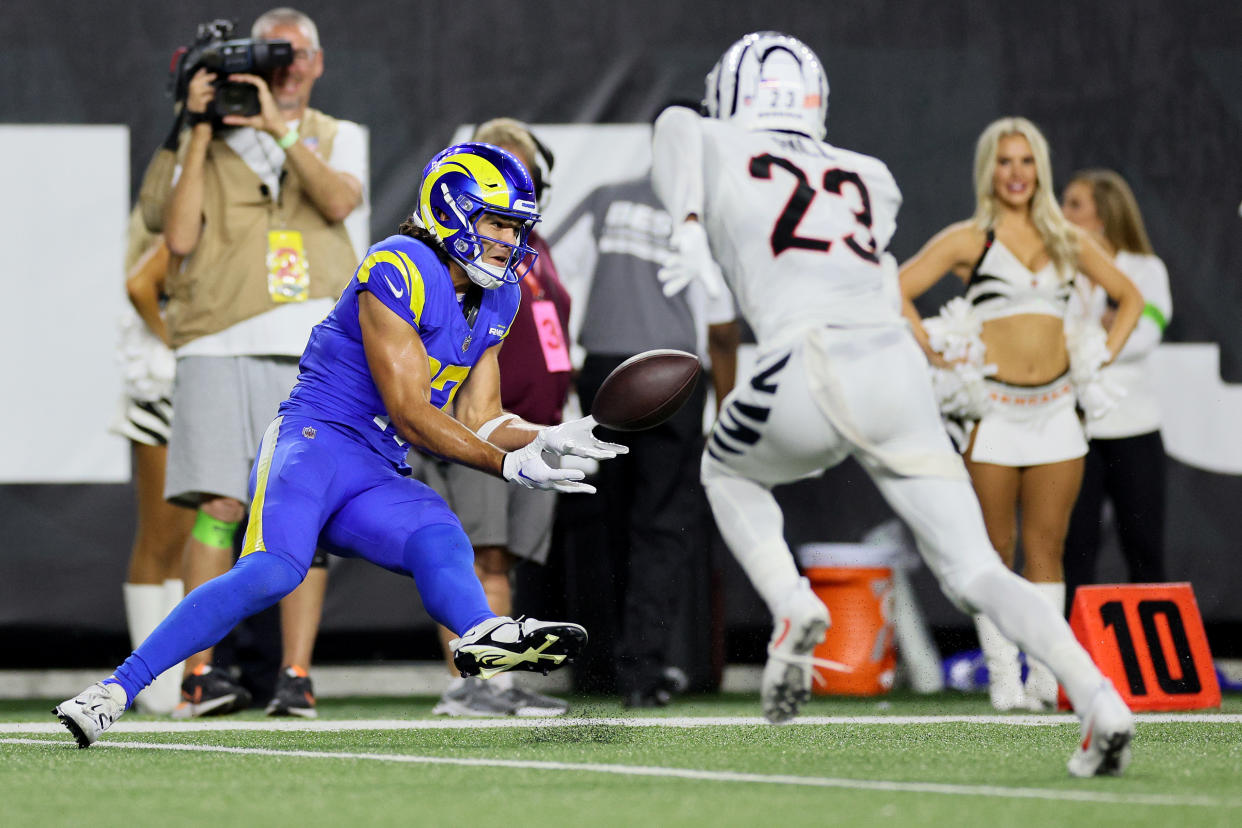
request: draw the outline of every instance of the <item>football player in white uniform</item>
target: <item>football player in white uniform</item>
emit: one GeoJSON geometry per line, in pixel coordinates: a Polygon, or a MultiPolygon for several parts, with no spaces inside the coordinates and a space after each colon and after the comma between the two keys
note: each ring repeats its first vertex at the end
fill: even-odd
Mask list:
{"type": "Polygon", "coordinates": [[[702,478],[721,533],[776,619],[760,690],[764,713],[773,723],[790,720],[809,696],[815,661],[811,654],[830,624],[827,610],[800,576],[783,536],[783,518],[770,487],[823,471],[852,455],[865,467],[888,502],[913,529],[926,562],[952,601],[964,611],[986,613],[1004,633],[1053,670],[1082,721],[1082,744],[1067,765],[1074,776],[1121,773],[1127,763],[1134,725],[1130,710],[1074,638],[1066,623],[1026,582],[1003,566],[989,542],[980,510],[962,461],[941,426],[925,360],[900,313],[895,283],[896,263],[887,251],[902,196],[887,167],[879,160],[824,143],[828,88],[820,61],[805,44],[781,33],[749,33],[726,52],[707,77],[705,118],[687,108],[668,108],[655,123],[653,180],[658,194],[678,223],[673,236],[679,255],[668,271],[672,279],[692,272],[712,284],[717,263],[758,340],[755,373],[726,399],[702,460],[702,478]]]}

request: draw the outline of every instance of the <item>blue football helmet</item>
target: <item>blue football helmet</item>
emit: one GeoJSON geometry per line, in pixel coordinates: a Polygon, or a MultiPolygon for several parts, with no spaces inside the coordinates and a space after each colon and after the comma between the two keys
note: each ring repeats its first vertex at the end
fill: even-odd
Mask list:
{"type": "Polygon", "coordinates": [[[463,267],[471,281],[486,289],[494,289],[505,283],[517,283],[530,269],[538,255],[527,243],[532,227],[540,220],[531,177],[521,162],[508,152],[490,144],[473,142],[453,145],[437,154],[426,166],[417,209],[422,223],[439,241],[450,256],[463,267]],[[484,212],[520,221],[515,242],[508,242],[481,235],[475,226],[484,212]],[[500,243],[511,250],[504,268],[481,261],[485,242],[500,243]]]}
{"type": "Polygon", "coordinates": [[[702,104],[708,117],[734,122],[747,130],[773,130],[799,132],[820,141],[824,139],[829,88],[821,63],[813,51],[796,38],[778,32],[762,31],[748,34],[732,45],[718,61],[706,78],[706,93],[702,104]]]}

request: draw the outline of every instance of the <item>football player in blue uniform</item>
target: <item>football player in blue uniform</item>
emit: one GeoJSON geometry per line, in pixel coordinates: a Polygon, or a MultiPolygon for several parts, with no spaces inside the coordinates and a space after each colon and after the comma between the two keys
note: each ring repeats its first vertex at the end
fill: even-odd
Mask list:
{"type": "Polygon", "coordinates": [[[409,445],[501,477],[517,485],[567,492],[594,492],[579,469],[556,469],[543,460],[543,452],[607,459],[627,449],[594,438],[590,416],[554,427],[534,426],[502,410],[497,356],[520,301],[519,281],[537,256],[526,241],[539,217],[530,176],[517,158],[490,144],[469,143],[451,146],[434,157],[425,170],[416,211],[397,234],[371,247],[333,311],[314,329],[300,363],[299,380],[265,434],[251,476],[253,504],[240,559],[230,571],[192,591],[114,673],[53,710],[84,749],[125,711],[138,692],[168,667],[221,639],[238,621],[277,602],[302,582],[317,544],[343,556],[357,556],[414,579],[428,614],[460,636],[452,642],[455,664],[463,675],[490,676],[513,669],[547,672],[570,662],[587,642],[581,625],[494,616],[474,570],[474,552],[454,513],[428,486],[409,477],[405,459],[409,445]]]}

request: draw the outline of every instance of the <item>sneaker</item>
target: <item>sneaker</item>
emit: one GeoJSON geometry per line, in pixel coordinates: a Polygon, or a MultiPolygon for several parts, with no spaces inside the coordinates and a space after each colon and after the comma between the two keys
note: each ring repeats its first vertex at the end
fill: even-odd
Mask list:
{"type": "Polygon", "coordinates": [[[677,666],[667,666],[660,673],[659,678],[654,685],[634,688],[623,694],[622,703],[625,708],[647,708],[668,706],[675,696],[684,692],[689,685],[689,677],[677,666]]]}
{"type": "Polygon", "coordinates": [[[468,677],[448,688],[431,712],[435,715],[470,717],[498,717],[515,715],[517,707],[489,684],[478,677],[468,677]]]}
{"type": "Polygon", "coordinates": [[[563,715],[568,711],[569,703],[561,699],[541,694],[521,687],[514,686],[499,692],[499,696],[513,707],[515,715],[522,717],[546,717],[563,715]]]}
{"type": "Polygon", "coordinates": [[[206,665],[201,665],[182,682],[182,702],[170,713],[173,719],[185,719],[211,715],[221,715],[245,709],[251,705],[251,693],[234,682],[223,672],[206,665]]]}
{"type": "Polygon", "coordinates": [[[79,748],[87,748],[125,712],[127,700],[126,692],[119,684],[99,682],[89,687],[73,698],[63,702],[52,711],[76,739],[79,748]]]}
{"type": "Polygon", "coordinates": [[[773,635],[768,648],[768,659],[761,677],[761,704],[764,715],[772,723],[785,722],[795,717],[799,709],[810,697],[812,678],[815,665],[840,667],[812,657],[811,653],[817,645],[823,641],[830,622],[828,610],[811,589],[808,581],[802,577],[796,590],[786,599],[783,611],[776,620],[773,635]]]}
{"type": "Polygon", "coordinates": [[[1088,777],[1100,775],[1119,776],[1129,764],[1131,757],[1130,744],[1134,735],[1134,716],[1111,684],[1107,679],[1100,684],[1092,697],[1082,718],[1081,729],[1082,742],[1067,763],[1069,773],[1076,777],[1088,777]]]}
{"type": "Polygon", "coordinates": [[[475,625],[461,637],[450,642],[454,663],[463,677],[476,676],[486,679],[511,669],[547,673],[572,662],[586,644],[588,632],[579,625],[566,622],[545,622],[527,618],[512,619],[506,616],[497,616],[475,625]]]}
{"type": "Polygon", "coordinates": [[[650,688],[633,690],[623,695],[622,703],[625,708],[651,708],[668,706],[672,700],[672,694],[665,688],[661,686],[650,688]]]}
{"type": "Polygon", "coordinates": [[[278,676],[273,696],[266,708],[266,714],[270,716],[297,716],[310,719],[317,718],[312,682],[305,670],[293,664],[281,670],[278,676]]]}

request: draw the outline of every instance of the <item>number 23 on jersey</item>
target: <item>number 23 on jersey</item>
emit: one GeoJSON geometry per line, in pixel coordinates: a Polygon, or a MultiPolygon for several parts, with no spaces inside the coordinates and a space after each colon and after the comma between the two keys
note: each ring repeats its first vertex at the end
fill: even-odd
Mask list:
{"type": "Polygon", "coordinates": [[[870,193],[858,172],[829,167],[814,185],[804,170],[786,158],[765,153],[749,159],[749,173],[752,178],[773,181],[774,187],[778,182],[773,168],[783,170],[792,181],[793,189],[770,234],[770,241],[773,255],[778,256],[791,248],[828,253],[835,241],[842,241],[856,256],[869,263],[879,263],[880,251],[872,231],[872,215],[870,193]],[[822,192],[826,197],[852,198],[854,222],[834,238],[822,238],[799,234],[799,228],[815,200],[822,192]]]}

